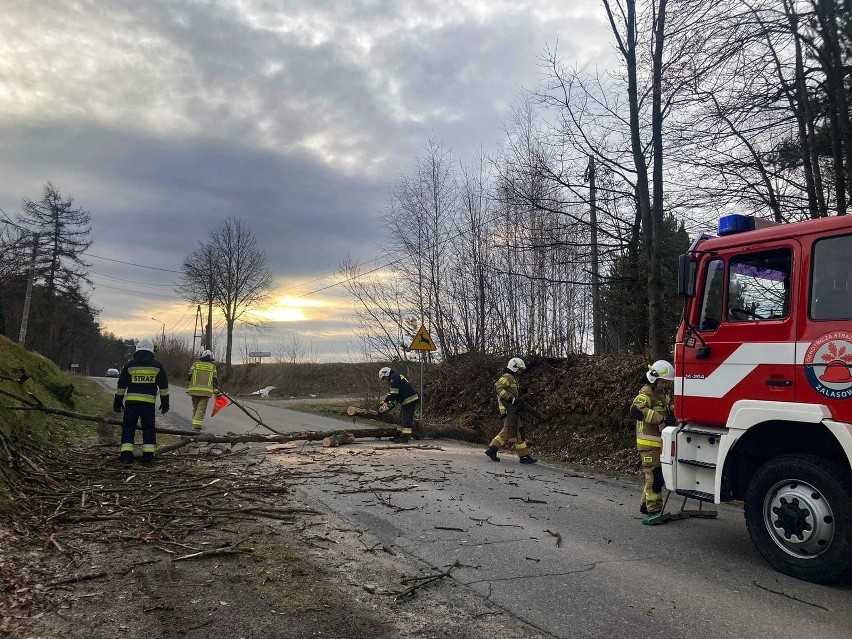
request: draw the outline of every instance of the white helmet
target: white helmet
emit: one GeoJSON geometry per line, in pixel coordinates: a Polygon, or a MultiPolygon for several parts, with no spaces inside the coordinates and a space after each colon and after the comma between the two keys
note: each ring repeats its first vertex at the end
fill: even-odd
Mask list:
{"type": "Polygon", "coordinates": [[[525,363],[522,359],[517,357],[512,357],[509,361],[506,367],[509,370],[514,373],[527,369],[525,363]]]}
{"type": "Polygon", "coordinates": [[[380,369],[379,374],[379,379],[384,379],[389,377],[391,373],[391,368],[389,367],[384,367],[380,369]]]}
{"type": "Polygon", "coordinates": [[[142,339],[137,342],[135,351],[147,351],[154,352],[154,347],[152,341],[149,339],[142,339]]]}
{"type": "Polygon", "coordinates": [[[205,359],[213,360],[213,352],[210,350],[203,350],[200,356],[200,359],[205,359]]]}
{"type": "Polygon", "coordinates": [[[673,381],[675,377],[673,365],[665,360],[658,360],[652,364],[646,374],[648,381],[653,384],[656,380],[661,379],[673,381]]]}

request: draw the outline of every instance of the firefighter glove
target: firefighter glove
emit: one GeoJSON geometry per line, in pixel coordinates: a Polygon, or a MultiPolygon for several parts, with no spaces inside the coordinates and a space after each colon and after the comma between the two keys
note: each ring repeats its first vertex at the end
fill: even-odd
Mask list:
{"type": "Polygon", "coordinates": [[[169,396],[164,396],[166,397],[161,397],[160,411],[163,415],[169,412],[170,407],[169,396]]]}
{"type": "Polygon", "coordinates": [[[645,417],[643,409],[634,404],[630,408],[630,414],[629,412],[631,418],[637,420],[644,420],[645,417]]]}
{"type": "Polygon", "coordinates": [[[667,413],[664,418],[664,422],[666,426],[675,426],[676,424],[676,420],[675,416],[671,413],[667,413]]]}
{"type": "Polygon", "coordinates": [[[113,407],[113,411],[117,413],[121,413],[123,408],[123,403],[121,397],[117,396],[114,398],[113,407]]]}
{"type": "Polygon", "coordinates": [[[389,411],[391,407],[390,406],[387,402],[383,402],[379,405],[378,410],[379,414],[383,414],[389,411]]]}

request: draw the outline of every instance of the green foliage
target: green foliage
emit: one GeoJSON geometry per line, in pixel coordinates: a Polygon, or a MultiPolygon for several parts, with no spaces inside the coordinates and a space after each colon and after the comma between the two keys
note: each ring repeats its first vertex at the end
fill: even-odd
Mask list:
{"type": "MultiPolygon", "coordinates": [[[[648,302],[647,285],[648,266],[641,244],[636,259],[629,254],[622,255],[615,262],[605,285],[601,291],[602,334],[604,339],[603,352],[627,352],[641,354],[648,349],[648,302]]],[[[671,215],[665,217],[662,232],[664,305],[665,310],[664,323],[666,334],[671,336],[672,345],[684,302],[677,294],[678,258],[688,250],[690,241],[684,227],[671,215]]],[[[641,242],[647,241],[643,235],[641,242]]]]}

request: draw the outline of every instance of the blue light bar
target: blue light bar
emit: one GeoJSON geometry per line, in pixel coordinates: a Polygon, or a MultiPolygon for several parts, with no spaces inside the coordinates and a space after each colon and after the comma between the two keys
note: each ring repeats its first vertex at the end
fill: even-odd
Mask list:
{"type": "Polygon", "coordinates": [[[755,230],[755,222],[754,217],[740,214],[730,214],[719,219],[718,228],[718,236],[724,236],[749,231],[755,230]]]}

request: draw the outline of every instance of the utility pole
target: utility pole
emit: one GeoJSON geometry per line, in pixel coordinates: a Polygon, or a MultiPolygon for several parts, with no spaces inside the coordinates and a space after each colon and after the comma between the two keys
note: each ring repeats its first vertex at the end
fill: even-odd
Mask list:
{"type": "Polygon", "coordinates": [[[39,242],[40,235],[37,233],[32,233],[33,243],[27,287],[24,302],[19,337],[19,343],[23,346],[25,346],[28,324],[28,319],[32,297],[32,293],[39,242]]]}
{"type": "Polygon", "coordinates": [[[600,354],[602,338],[600,308],[600,285],[598,253],[597,224],[595,166],[594,156],[590,155],[586,175],[590,187],[590,217],[591,261],[592,301],[594,354],[600,354]]]}
{"type": "MultiPolygon", "coordinates": [[[[195,320],[193,340],[192,352],[195,356],[196,352],[196,339],[199,337],[205,338],[205,334],[203,330],[203,322],[201,312],[201,304],[197,305],[197,310],[195,320]],[[199,333],[199,328],[201,328],[203,332],[199,333]]],[[[204,342],[206,345],[206,338],[204,342]]]]}
{"type": "Polygon", "coordinates": [[[206,349],[212,351],[212,323],[213,305],[213,301],[211,297],[208,301],[208,315],[206,329],[206,349]]]}
{"type": "Polygon", "coordinates": [[[165,323],[160,320],[156,318],[151,317],[150,319],[159,323],[162,325],[162,329],[161,340],[159,347],[161,349],[164,347],[165,343],[165,323]]]}

